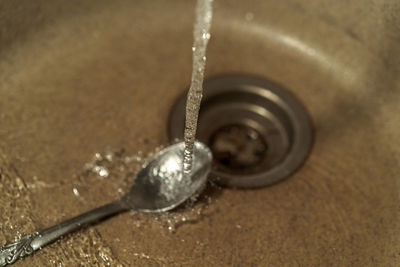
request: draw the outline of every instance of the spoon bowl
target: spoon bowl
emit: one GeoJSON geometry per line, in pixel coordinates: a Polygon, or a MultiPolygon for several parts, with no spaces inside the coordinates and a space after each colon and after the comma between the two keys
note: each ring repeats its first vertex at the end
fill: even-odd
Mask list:
{"type": "Polygon", "coordinates": [[[183,175],[182,169],[183,163],[184,142],[177,143],[166,148],[156,154],[151,160],[146,163],[138,174],[133,183],[130,191],[123,199],[127,206],[134,210],[138,210],[142,212],[161,212],[170,210],[178,206],[188,199],[201,192],[206,182],[207,177],[211,170],[212,154],[209,148],[203,143],[196,141],[194,147],[193,162],[191,174],[189,176],[183,175]]]}

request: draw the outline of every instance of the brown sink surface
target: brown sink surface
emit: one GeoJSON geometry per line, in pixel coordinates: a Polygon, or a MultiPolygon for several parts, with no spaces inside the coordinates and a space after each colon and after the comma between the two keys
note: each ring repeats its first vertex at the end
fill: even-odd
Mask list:
{"type": "MultiPolygon", "coordinates": [[[[400,138],[400,84],[398,76],[400,69],[400,6],[397,0],[363,1],[302,1],[298,0],[272,1],[259,0],[245,1],[214,0],[215,13],[208,53],[207,77],[227,73],[246,73],[258,75],[281,84],[293,92],[306,106],[314,122],[315,138],[312,153],[302,168],[286,181],[256,191],[212,188],[191,208],[180,209],[167,215],[124,214],[64,238],[20,262],[15,266],[90,266],[110,264],[114,266],[267,266],[331,266],[398,266],[400,262],[400,138]]],[[[126,190],[146,155],[168,144],[167,131],[168,114],[175,100],[188,86],[191,73],[191,53],[194,1],[17,1],[5,0],[0,3],[0,206],[1,221],[0,242],[12,241],[16,236],[33,232],[117,198],[126,190]],[[109,150],[113,158],[97,160],[97,165],[107,168],[109,175],[99,176],[87,164],[97,152],[105,156],[109,150]]]]}

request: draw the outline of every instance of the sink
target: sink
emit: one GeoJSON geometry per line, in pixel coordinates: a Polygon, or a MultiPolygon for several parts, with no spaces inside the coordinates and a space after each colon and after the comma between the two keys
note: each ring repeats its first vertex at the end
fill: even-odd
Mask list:
{"type": "MultiPolygon", "coordinates": [[[[15,266],[68,266],[82,265],[143,266],[169,265],[174,266],[274,266],[367,265],[394,266],[400,264],[400,183],[398,177],[400,169],[400,145],[398,130],[400,126],[400,82],[399,78],[400,34],[399,3],[394,0],[368,2],[287,0],[283,1],[238,1],[216,0],[206,72],[207,77],[232,73],[244,73],[264,77],[287,88],[306,106],[314,122],[314,147],[306,163],[287,180],[262,189],[245,190],[211,187],[191,210],[178,210],[172,214],[159,216],[136,214],[125,214],[79,232],[45,248],[15,266]],[[176,224],[174,232],[167,229],[170,220],[190,212],[194,220],[176,224]]],[[[0,3],[0,185],[1,243],[46,227],[117,198],[128,186],[141,164],[141,159],[159,147],[168,144],[167,126],[168,114],[175,101],[189,85],[191,72],[192,26],[195,2],[184,0],[169,2],[159,0],[147,1],[18,1],[5,0],[0,3]],[[113,151],[114,155],[138,155],[137,160],[118,168],[111,164],[109,175],[96,176],[84,167],[94,155],[113,151]]]]}

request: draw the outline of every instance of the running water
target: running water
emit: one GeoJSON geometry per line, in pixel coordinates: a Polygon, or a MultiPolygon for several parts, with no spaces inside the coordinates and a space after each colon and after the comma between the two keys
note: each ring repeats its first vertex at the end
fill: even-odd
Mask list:
{"type": "Polygon", "coordinates": [[[194,27],[194,43],[192,48],[193,54],[193,61],[191,83],[187,98],[186,107],[186,115],[184,135],[185,147],[184,151],[183,168],[184,174],[190,174],[192,167],[192,162],[193,150],[196,132],[201,99],[202,97],[204,73],[206,61],[206,50],[208,42],[210,38],[210,29],[212,17],[212,0],[197,0],[196,11],[196,15],[194,27]]]}

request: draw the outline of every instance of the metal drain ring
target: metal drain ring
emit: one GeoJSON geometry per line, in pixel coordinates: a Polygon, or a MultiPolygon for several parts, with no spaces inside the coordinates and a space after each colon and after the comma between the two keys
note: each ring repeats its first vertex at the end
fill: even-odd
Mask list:
{"type": "MultiPolygon", "coordinates": [[[[206,80],[203,85],[204,89],[202,104],[200,111],[197,137],[201,141],[210,145],[210,141],[217,131],[224,129],[230,125],[242,125],[258,132],[268,145],[268,150],[264,159],[258,165],[248,169],[227,171],[218,167],[218,163],[214,164],[212,178],[218,183],[225,186],[251,188],[269,185],[286,178],[302,165],[309,153],[312,145],[312,126],[310,117],[304,107],[291,93],[277,85],[259,77],[238,75],[225,75],[206,80]]],[[[172,141],[183,139],[186,93],[180,97],[171,110],[169,122],[169,136],[172,141]]],[[[238,153],[245,151],[237,147],[238,153]]],[[[230,145],[234,147],[235,143],[230,145]]]]}

